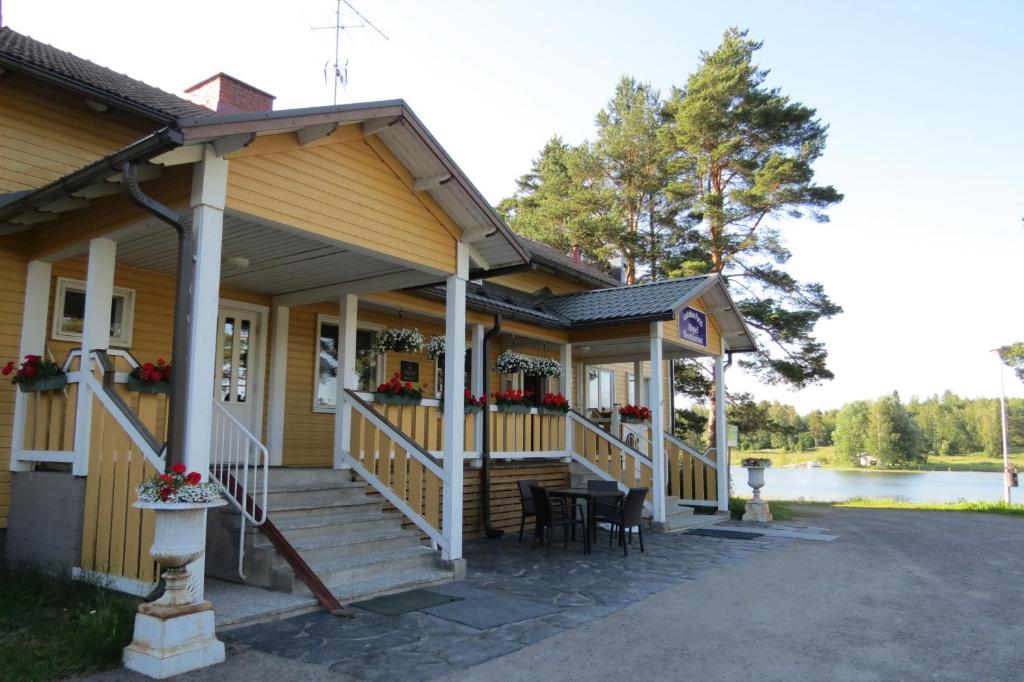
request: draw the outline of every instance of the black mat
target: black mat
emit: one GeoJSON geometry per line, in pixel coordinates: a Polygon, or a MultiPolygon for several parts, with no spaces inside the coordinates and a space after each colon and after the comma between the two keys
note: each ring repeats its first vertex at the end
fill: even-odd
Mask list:
{"type": "Polygon", "coordinates": [[[684,532],[688,534],[711,537],[716,537],[749,540],[764,536],[759,533],[713,528],[698,528],[684,532]]]}
{"type": "Polygon", "coordinates": [[[456,597],[425,590],[413,590],[407,592],[379,597],[361,602],[353,603],[355,607],[388,616],[396,616],[461,600],[461,597],[456,597]]]}

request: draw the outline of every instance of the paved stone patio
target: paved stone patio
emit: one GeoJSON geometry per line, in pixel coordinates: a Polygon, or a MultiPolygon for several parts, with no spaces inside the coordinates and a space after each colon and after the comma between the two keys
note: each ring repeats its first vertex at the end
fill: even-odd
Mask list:
{"type": "Polygon", "coordinates": [[[497,540],[471,540],[464,546],[469,569],[466,580],[429,589],[461,600],[393,617],[351,607],[356,618],[347,619],[316,612],[273,623],[255,625],[220,633],[221,638],[267,653],[311,664],[334,673],[370,680],[429,680],[458,672],[610,614],[666,588],[792,541],[788,538],[766,536],[750,540],[725,539],[679,534],[646,536],[643,555],[635,539],[629,557],[623,557],[620,547],[607,547],[607,534],[603,530],[592,554],[583,555],[579,541],[565,549],[556,541],[549,558],[542,547],[534,549],[526,538],[521,545],[513,534],[497,540]]]}

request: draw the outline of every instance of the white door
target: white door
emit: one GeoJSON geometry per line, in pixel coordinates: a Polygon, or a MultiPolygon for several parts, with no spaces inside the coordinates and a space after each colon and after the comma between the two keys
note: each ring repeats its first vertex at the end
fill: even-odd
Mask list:
{"type": "Polygon", "coordinates": [[[255,434],[260,435],[261,402],[260,397],[262,369],[262,334],[261,315],[258,311],[222,306],[219,315],[220,343],[218,349],[218,361],[215,379],[215,398],[238,420],[255,434]]]}

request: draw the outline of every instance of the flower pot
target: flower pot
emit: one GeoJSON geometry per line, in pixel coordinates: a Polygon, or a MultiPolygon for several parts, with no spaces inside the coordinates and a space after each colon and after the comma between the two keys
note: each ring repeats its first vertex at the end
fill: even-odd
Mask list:
{"type": "Polygon", "coordinates": [[[166,381],[152,382],[139,379],[129,376],[127,380],[127,386],[130,391],[134,392],[150,394],[170,394],[170,382],[166,381]]]}
{"type": "Polygon", "coordinates": [[[751,467],[746,467],[748,472],[748,485],[755,491],[755,495],[759,494],[759,490],[765,485],[764,472],[765,467],[755,466],[749,466],[751,467]]]}
{"type": "Polygon", "coordinates": [[[648,421],[642,418],[629,416],[624,416],[620,415],[620,423],[627,424],[642,424],[648,421]]]}
{"type": "Polygon", "coordinates": [[[556,416],[565,416],[567,413],[567,411],[552,408],[542,407],[538,407],[538,413],[543,415],[556,416]]]}
{"type": "Polygon", "coordinates": [[[192,603],[193,599],[188,589],[189,572],[186,565],[201,557],[205,550],[207,509],[226,505],[226,500],[219,499],[210,502],[198,503],[187,502],[169,503],[136,501],[133,506],[139,509],[152,509],[155,513],[154,542],[150,549],[151,556],[165,569],[166,590],[164,596],[155,602],[144,604],[140,612],[163,616],[174,615],[176,611],[192,603]]]}
{"type": "Polygon", "coordinates": [[[376,402],[384,404],[407,405],[417,405],[422,402],[422,398],[416,398],[404,396],[397,396],[378,392],[374,394],[376,402]]]}
{"type": "Polygon", "coordinates": [[[753,489],[753,495],[751,500],[747,501],[742,520],[763,523],[772,521],[772,516],[767,502],[761,499],[760,494],[760,489],[765,485],[764,472],[766,467],[762,466],[747,466],[748,476],[748,485],[753,489]]]}
{"type": "Polygon", "coordinates": [[[18,383],[20,391],[24,393],[49,391],[62,389],[67,384],[67,378],[66,374],[61,374],[34,379],[18,383]]]}
{"type": "Polygon", "coordinates": [[[498,411],[502,412],[517,413],[529,413],[533,408],[528,405],[505,405],[499,404],[497,407],[498,411]]]}

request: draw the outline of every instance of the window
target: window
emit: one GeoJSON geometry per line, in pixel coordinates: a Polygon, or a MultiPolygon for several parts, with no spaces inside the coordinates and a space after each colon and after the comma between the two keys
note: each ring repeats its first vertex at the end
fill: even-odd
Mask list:
{"type": "MultiPolygon", "coordinates": [[[[318,348],[314,410],[319,411],[334,411],[336,396],[339,338],[339,325],[336,317],[318,316],[318,348]]],[[[356,391],[371,392],[383,381],[382,374],[386,366],[385,355],[375,353],[373,348],[376,332],[371,329],[358,329],[356,335],[355,371],[356,375],[356,391]]]]}
{"type": "MultiPolygon", "coordinates": [[[[443,400],[444,370],[443,360],[440,359],[434,363],[435,375],[435,398],[443,400]]],[[[464,373],[463,388],[469,388],[471,384],[472,364],[472,349],[467,346],[465,354],[464,373]]]]}
{"type": "MultiPolygon", "coordinates": [[[[635,405],[641,404],[641,398],[637,396],[636,391],[635,378],[633,373],[628,373],[628,387],[627,398],[629,403],[635,405]]],[[[642,383],[642,391],[641,396],[643,397],[642,401],[645,405],[648,401],[647,397],[650,393],[650,377],[644,377],[642,383]]]]}
{"type": "MultiPolygon", "coordinates": [[[[58,278],[56,288],[51,336],[55,339],[69,341],[81,341],[85,312],[86,282],[64,278],[58,278]]],[[[119,347],[130,347],[132,338],[132,325],[135,291],[130,289],[114,287],[113,292],[110,329],[110,344],[119,347]]]]}
{"type": "Polygon", "coordinates": [[[613,372],[609,370],[602,370],[592,369],[588,371],[588,393],[587,408],[594,409],[606,412],[610,412],[613,405],[613,372]]]}

